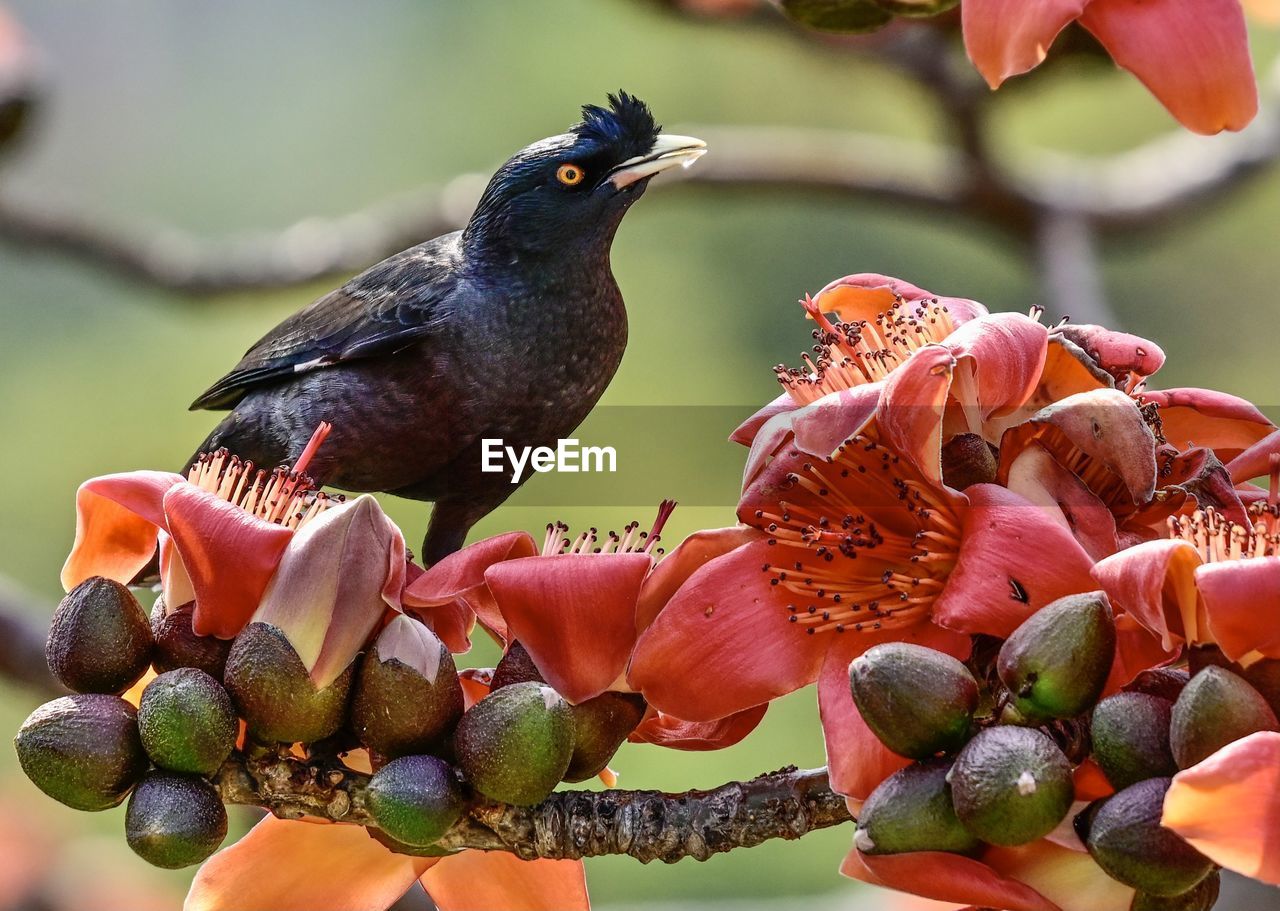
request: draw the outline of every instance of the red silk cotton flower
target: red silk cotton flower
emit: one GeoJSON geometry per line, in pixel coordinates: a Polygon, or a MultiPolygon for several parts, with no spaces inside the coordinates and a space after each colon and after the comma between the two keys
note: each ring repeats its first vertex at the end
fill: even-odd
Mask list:
{"type": "Polygon", "coordinates": [[[1258,100],[1243,11],[1239,0],[965,0],[962,6],[964,38],[969,57],[993,89],[1006,79],[1039,66],[1058,34],[1068,25],[1077,21],[1101,43],[1118,65],[1133,72],[1179,122],[1195,132],[1208,134],[1244,128],[1257,113],[1258,100]]]}

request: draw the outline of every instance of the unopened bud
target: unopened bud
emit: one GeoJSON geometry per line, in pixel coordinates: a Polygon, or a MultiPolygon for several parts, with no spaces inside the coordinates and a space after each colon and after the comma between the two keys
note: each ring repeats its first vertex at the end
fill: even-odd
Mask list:
{"type": "Polygon", "coordinates": [[[1213,868],[1213,863],[1172,831],[1161,825],[1164,798],[1170,784],[1170,778],[1152,778],[1127,787],[1104,801],[1094,814],[1085,845],[1098,864],[1113,879],[1153,896],[1166,897],[1184,894],[1200,883],[1213,868]]]}
{"type": "Polygon", "coordinates": [[[894,753],[916,759],[924,759],[937,753],[957,750],[965,743],[979,699],[978,685],[964,665],[956,659],[939,651],[908,643],[894,642],[875,646],[853,661],[849,669],[852,694],[859,711],[870,729],[894,753]]]}
{"type": "MultiPolygon", "coordinates": [[[[956,490],[963,490],[975,484],[995,482],[999,462],[990,444],[978,434],[964,433],[951,437],[942,447],[942,469],[944,484],[956,490]]],[[[903,6],[902,0],[876,0],[883,6],[890,2],[903,6]]]]}
{"type": "Polygon", "coordinates": [[[1073,801],[1073,786],[1070,764],[1056,744],[1040,731],[1022,727],[996,726],[981,731],[959,752],[949,777],[955,810],[960,820],[973,835],[991,844],[1015,846],[1033,841],[1051,832],[1067,814],[1073,801]]]}
{"type": "Polygon", "coordinates": [[[181,668],[160,675],[146,686],[139,701],[138,722],[141,739],[148,755],[157,766],[173,771],[208,775],[216,772],[234,748],[238,731],[237,718],[229,696],[221,684],[203,671],[193,668],[181,668]]]}
{"type": "Polygon", "coordinates": [[[368,749],[384,757],[395,758],[439,749],[463,713],[464,703],[463,694],[452,655],[428,627],[405,615],[397,615],[382,631],[361,665],[351,709],[352,729],[368,749]]]}
{"type": "Polygon", "coordinates": [[[286,637],[279,629],[261,622],[251,623],[237,636],[227,660],[224,683],[239,713],[253,736],[265,742],[315,742],[333,735],[344,723],[354,668],[354,662],[327,686],[317,690],[307,669],[286,637]]]}
{"type": "Polygon", "coordinates": [[[1166,700],[1171,703],[1175,702],[1190,678],[1188,671],[1180,668],[1160,668],[1143,671],[1125,687],[1125,691],[1145,694],[1166,700]]]}
{"type": "Polygon", "coordinates": [[[162,673],[184,667],[198,668],[217,680],[222,679],[233,640],[197,635],[193,630],[194,601],[172,609],[168,608],[162,596],[155,602],[151,617],[151,628],[155,643],[152,661],[157,672],[162,673]]]}
{"type": "Polygon", "coordinates": [[[1170,733],[1171,748],[1178,767],[1184,769],[1194,765],[1228,744],[1255,732],[1280,730],[1276,715],[1262,696],[1238,675],[1217,666],[1209,666],[1194,676],[1183,690],[1173,708],[1170,733]]]}
{"type": "Polygon", "coordinates": [[[571,706],[574,724],[574,745],[570,763],[563,780],[570,782],[578,782],[591,779],[603,771],[627,737],[641,723],[647,708],[647,702],[638,694],[607,691],[578,705],[571,706]]]}
{"type": "Polygon", "coordinates": [[[1275,713],[1280,717],[1280,659],[1261,659],[1245,668],[1243,675],[1246,681],[1260,693],[1275,713]]]}
{"type": "Polygon", "coordinates": [[[135,853],[154,866],[170,869],[182,868],[202,862],[216,850],[226,836],[228,824],[225,808],[217,792],[207,781],[198,777],[167,772],[151,772],[139,783],[130,798],[126,814],[126,841],[135,853]]]}
{"type": "Polygon", "coordinates": [[[118,805],[147,769],[148,761],[139,738],[134,707],[119,697],[100,694],[84,694],[58,698],[36,709],[25,721],[15,739],[16,752],[24,772],[45,794],[75,809],[92,811],[103,810],[118,805]]]}
{"type": "Polygon", "coordinates": [[[152,635],[146,614],[132,593],[119,582],[101,577],[90,577],[73,588],[62,600],[54,616],[46,646],[46,655],[50,669],[65,686],[77,692],[119,694],[124,692],[144,674],[149,665],[152,646],[152,635]]]}
{"type": "Polygon", "coordinates": [[[1211,911],[1218,900],[1220,889],[1220,874],[1215,870],[1189,891],[1176,896],[1166,897],[1144,892],[1136,892],[1129,911],[1211,911]]]}
{"type": "Polygon", "coordinates": [[[568,703],[548,685],[532,682],[509,685],[491,693],[473,706],[464,714],[455,731],[454,748],[459,764],[474,787],[492,799],[518,805],[533,805],[544,799],[564,777],[572,757],[574,737],[573,715],[568,703]]]}
{"type": "Polygon", "coordinates": [[[863,804],[857,823],[855,844],[863,854],[891,854],[921,851],[941,851],[970,854],[981,849],[981,842],[962,825],[955,812],[947,779],[951,763],[944,760],[930,760],[923,763],[915,763],[895,773],[883,781],[863,804]]]}
{"type": "Polygon", "coordinates": [[[394,840],[411,847],[423,847],[436,841],[460,818],[466,807],[463,791],[451,766],[438,758],[424,755],[399,757],[380,768],[371,778],[366,794],[368,808],[379,828],[394,840]]]}
{"type": "Polygon", "coordinates": [[[1122,789],[1147,778],[1170,776],[1177,772],[1170,746],[1170,729],[1172,703],[1165,699],[1137,692],[1122,692],[1102,700],[1094,709],[1091,724],[1091,735],[1094,758],[1113,788],[1122,789]]]}
{"type": "Polygon", "coordinates": [[[1062,597],[1042,608],[1021,624],[1003,645],[998,655],[997,668],[1001,680],[1013,695],[1013,703],[1022,715],[1033,721],[1074,717],[1092,707],[1102,693],[1114,658],[1116,642],[1116,631],[1109,604],[1103,592],[1062,597]]]}

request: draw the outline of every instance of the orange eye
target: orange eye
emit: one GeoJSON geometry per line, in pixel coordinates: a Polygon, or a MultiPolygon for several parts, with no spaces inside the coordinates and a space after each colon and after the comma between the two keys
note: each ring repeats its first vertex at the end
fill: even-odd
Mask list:
{"type": "Polygon", "coordinates": [[[557,169],[556,176],[558,181],[567,186],[575,186],[582,182],[585,176],[584,170],[580,167],[574,164],[563,164],[557,169]]]}

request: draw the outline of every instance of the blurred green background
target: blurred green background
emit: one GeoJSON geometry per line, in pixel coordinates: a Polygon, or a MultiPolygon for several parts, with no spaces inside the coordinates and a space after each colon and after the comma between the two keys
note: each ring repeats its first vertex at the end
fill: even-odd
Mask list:
{"type": "MultiPolygon", "coordinates": [[[[209,238],[287,225],[306,215],[337,215],[463,171],[489,170],[519,146],[568,126],[580,106],[622,86],[647,100],[667,127],[683,133],[700,123],[847,127],[898,137],[940,138],[940,127],[918,87],[854,55],[797,40],[788,30],[692,22],[630,0],[545,0],[539,3],[295,0],[58,2],[15,0],[9,6],[44,54],[48,99],[19,157],[0,170],[0,191],[13,198],[95,213],[129,224],[172,224],[209,238]]],[[[993,308],[1024,310],[1040,298],[1036,276],[1024,249],[959,212],[943,220],[885,205],[677,187],[650,195],[628,216],[614,247],[615,271],[630,306],[631,345],[606,405],[752,405],[775,396],[771,365],[794,361],[810,340],[795,298],[851,271],[889,272],[941,293],[978,298],[993,308]]],[[[51,604],[60,593],[56,575],[72,538],[74,487],[87,476],[142,467],[176,468],[212,424],[210,414],[186,412],[187,403],[279,319],[328,288],[328,283],[265,294],[186,299],[139,286],[60,256],[0,246],[0,474],[6,480],[0,534],[0,573],[51,604]]],[[[1160,385],[1211,385],[1270,404],[1280,376],[1273,328],[1280,274],[1276,248],[1279,172],[1185,226],[1106,242],[1105,285],[1124,328],[1155,338],[1171,356],[1160,385]]],[[[1012,156],[1045,147],[1089,154],[1114,152],[1174,126],[1135,80],[1102,67],[1063,67],[1041,74],[996,107],[996,139],[1012,156]]],[[[845,828],[696,863],[644,868],[626,858],[588,861],[591,891],[598,903],[797,895],[859,889],[835,874],[851,833],[845,828]]],[[[702,788],[790,764],[819,765],[823,758],[812,690],[780,702],[749,741],[719,754],[685,754],[628,746],[616,759],[624,787],[702,788]]],[[[547,507],[536,480],[476,530],[484,534],[563,519],[577,526],[649,519],[652,501],[633,502],[624,488],[601,506],[547,507]]],[[[744,452],[723,440],[733,425],[691,427],[658,442],[688,471],[671,471],[668,495],[703,503],[698,486],[708,464],[738,466],[744,452]]],[[[122,846],[122,810],[85,817],[43,800],[30,805],[63,832],[98,832],[115,876],[156,876],[122,846]]],[[[672,543],[694,528],[731,523],[731,504],[678,509],[665,537],[672,543]]],[[[0,717],[11,731],[36,702],[29,692],[5,687],[0,717]]],[[[423,505],[386,500],[414,546],[426,525],[423,505]]],[[[9,751],[3,751],[1,796],[13,802],[32,799],[9,751]]],[[[1258,33],[1255,51],[1263,63],[1275,53],[1275,35],[1258,33]]],[[[160,875],[160,888],[181,891],[186,874],[160,875]]]]}

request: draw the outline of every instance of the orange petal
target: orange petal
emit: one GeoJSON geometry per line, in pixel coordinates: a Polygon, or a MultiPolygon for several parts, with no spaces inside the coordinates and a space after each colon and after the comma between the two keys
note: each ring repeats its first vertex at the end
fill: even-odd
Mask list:
{"type": "Polygon", "coordinates": [[[831,282],[812,298],[822,312],[838,312],[844,321],[873,320],[878,314],[891,308],[899,299],[908,304],[932,304],[935,300],[947,309],[954,322],[960,323],[988,313],[981,303],[967,299],[938,296],[903,280],[875,273],[861,273],[847,276],[831,282]]]}
{"type": "MultiPolygon", "coordinates": [[[[1230,462],[1266,438],[1276,428],[1251,402],[1219,391],[1195,388],[1177,388],[1165,390],[1144,391],[1143,400],[1158,405],[1162,434],[1170,445],[1181,451],[1197,446],[1211,448],[1222,462],[1230,462]]],[[[1264,455],[1257,470],[1243,476],[1232,473],[1236,480],[1241,481],[1268,473],[1267,460],[1264,455]]]]}
{"type": "Polygon", "coordinates": [[[725,528],[698,531],[688,537],[660,561],[644,582],[636,607],[636,628],[638,633],[647,628],[679,587],[688,579],[691,574],[707,562],[751,541],[765,537],[763,532],[745,525],[738,525],[725,528]]]}
{"type": "Polygon", "coordinates": [[[714,721],[690,722],[679,719],[650,708],[641,724],[627,737],[630,742],[650,744],[683,751],[712,751],[732,746],[741,741],[757,727],[766,713],[768,702],[714,721]]]}
{"type": "Polygon", "coordinates": [[[171,487],[185,483],[178,474],[152,471],[136,471],[93,478],[80,485],[76,497],[76,532],[73,546],[61,572],[61,582],[67,591],[90,576],[103,576],[126,584],[150,561],[156,549],[158,530],[164,527],[163,497],[171,487]]]}
{"type": "Polygon", "coordinates": [[[446,557],[431,567],[408,586],[403,593],[404,604],[412,606],[425,606],[447,604],[484,585],[484,573],[490,566],[507,560],[537,555],[538,549],[533,539],[528,533],[519,531],[501,534],[472,544],[446,557]]]}
{"type": "Polygon", "coordinates": [[[1195,581],[1204,603],[1208,626],[1213,638],[1230,659],[1238,660],[1255,651],[1270,659],[1280,657],[1280,557],[1261,557],[1252,559],[1205,564],[1195,569],[1195,581]]]}
{"type": "Polygon", "coordinates": [[[197,634],[231,638],[238,634],[256,610],[284,552],[294,534],[291,529],[259,519],[243,509],[190,483],[173,486],[163,499],[166,522],[181,566],[173,565],[173,556],[166,554],[166,592],[177,586],[174,576],[179,568],[184,570],[195,599],[193,628],[197,634]]]}
{"type": "Polygon", "coordinates": [[[1037,321],[1018,313],[1000,313],[974,319],[957,328],[944,342],[958,360],[953,392],[966,412],[973,412],[977,419],[969,429],[978,433],[977,423],[991,417],[1006,414],[1023,405],[1035,391],[1046,362],[1049,331],[1037,321]]]}
{"type": "Polygon", "coordinates": [[[1042,62],[1055,38],[1063,28],[1079,17],[1089,0],[966,0],[961,9],[965,45],[969,58],[994,90],[1007,78],[1029,71],[1042,62]]]}
{"type": "Polygon", "coordinates": [[[772,418],[779,414],[795,410],[799,405],[789,394],[784,393],[758,410],[731,433],[729,440],[750,447],[760,429],[772,418]]]}
{"type": "MultiPolygon", "coordinates": [[[[885,440],[892,448],[908,458],[934,485],[942,486],[941,454],[944,413],[955,375],[956,361],[952,349],[943,345],[929,345],[915,352],[904,365],[893,372],[885,382],[876,415],[877,424],[885,440]]],[[[847,434],[838,443],[851,435],[847,434]]]]}
{"type": "Polygon", "coordinates": [[[852,698],[848,669],[850,662],[874,642],[861,643],[846,635],[841,648],[833,648],[828,654],[818,681],[818,702],[831,789],[856,801],[865,801],[884,779],[910,764],[910,760],[890,751],[867,726],[852,698]]]}
{"type": "Polygon", "coordinates": [[[1092,0],[1080,17],[1081,24],[1096,36],[1118,65],[1133,72],[1179,122],[1193,131],[1206,134],[1243,129],[1257,113],[1258,99],[1243,11],[1239,0],[1092,0]]]}
{"type": "Polygon", "coordinates": [[[526,861],[506,852],[488,852],[469,850],[444,858],[423,875],[421,882],[439,911],[588,911],[589,905],[584,868],[581,861],[545,859],[526,861]]]}
{"type": "Polygon", "coordinates": [[[466,668],[459,672],[459,682],[463,691],[465,708],[469,708],[490,693],[493,673],[493,668],[466,668]]]}
{"type": "Polygon", "coordinates": [[[398,609],[405,569],[405,550],[403,537],[372,496],[364,495],[325,512],[294,534],[252,620],[268,623],[284,632],[319,689],[336,679],[364,646],[388,607],[398,609]]]}
{"type": "Polygon", "coordinates": [[[744,490],[755,482],[783,445],[789,442],[801,451],[823,458],[830,456],[845,440],[859,432],[875,414],[884,383],[876,382],[861,385],[851,389],[830,393],[804,407],[779,413],[764,423],[754,437],[744,470],[743,481],[744,490]]]}
{"type": "Polygon", "coordinates": [[[636,604],[642,584],[653,564],[652,558],[642,553],[605,554],[581,554],[528,557],[495,564],[485,574],[486,583],[497,602],[513,638],[523,644],[546,681],[574,705],[601,694],[623,674],[636,639],[636,604]]]}
{"type": "Polygon", "coordinates": [[[959,855],[939,852],[916,852],[892,855],[863,855],[855,849],[849,853],[839,871],[844,875],[868,883],[927,898],[959,904],[1005,909],[1009,911],[1065,911],[1031,887],[1002,875],[985,863],[959,855]]]}
{"type": "Polygon", "coordinates": [[[245,911],[250,908],[277,911],[383,911],[400,898],[437,859],[396,855],[371,838],[362,827],[283,820],[268,816],[237,842],[214,855],[198,870],[184,905],[184,911],[245,911]]]}
{"type": "Polygon", "coordinates": [[[1025,884],[1066,911],[1128,911],[1134,897],[1134,890],[1112,879],[1102,871],[1088,854],[1043,839],[1017,848],[995,847],[988,850],[982,859],[1004,876],[1025,884]]]}
{"type": "Polygon", "coordinates": [[[1152,341],[1138,336],[1097,325],[1067,323],[1053,330],[1056,335],[1069,341],[1084,351],[1097,367],[1113,378],[1115,384],[1127,390],[1133,381],[1151,376],[1164,365],[1166,357],[1162,349],[1152,341]]]}
{"type": "Polygon", "coordinates": [[[1162,823],[1212,860],[1229,869],[1275,886],[1280,884],[1280,733],[1261,731],[1227,745],[1198,764],[1177,774],[1165,797],[1162,823]]]}

